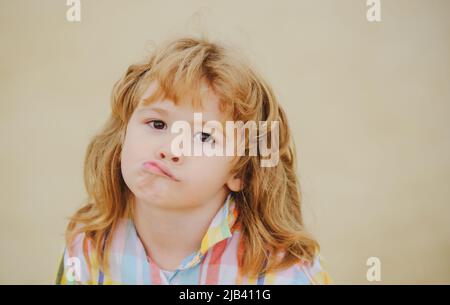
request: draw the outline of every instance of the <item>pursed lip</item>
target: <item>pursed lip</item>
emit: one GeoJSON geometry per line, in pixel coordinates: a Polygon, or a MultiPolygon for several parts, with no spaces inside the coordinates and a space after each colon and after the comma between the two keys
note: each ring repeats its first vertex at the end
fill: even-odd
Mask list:
{"type": "Polygon", "coordinates": [[[164,164],[161,162],[157,160],[150,160],[152,161],[148,161],[144,162],[143,166],[148,170],[152,171],[154,173],[161,174],[173,180],[178,181],[179,181],[172,173],[168,167],[164,164]]]}

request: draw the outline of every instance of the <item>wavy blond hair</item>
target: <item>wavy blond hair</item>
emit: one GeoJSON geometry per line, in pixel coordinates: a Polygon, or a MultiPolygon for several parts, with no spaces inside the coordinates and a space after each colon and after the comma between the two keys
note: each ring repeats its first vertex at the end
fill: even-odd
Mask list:
{"type": "MultiPolygon", "coordinates": [[[[121,218],[132,216],[134,197],[122,178],[120,167],[121,151],[127,124],[143,93],[151,80],[159,80],[160,88],[154,95],[154,99],[164,96],[170,98],[176,102],[189,94],[192,102],[198,101],[200,81],[205,80],[220,98],[222,110],[227,112],[235,121],[266,121],[270,125],[274,121],[279,121],[279,163],[272,167],[260,167],[261,156],[249,156],[247,140],[246,154],[237,158],[232,171],[245,182],[242,190],[233,194],[238,212],[238,222],[241,226],[243,255],[239,259],[239,269],[242,274],[254,277],[267,272],[281,270],[300,262],[311,264],[319,250],[319,245],[305,230],[302,217],[300,188],[296,173],[296,152],[285,113],[268,84],[240,54],[223,43],[213,42],[206,38],[185,37],[168,41],[156,47],[147,61],[130,66],[123,77],[113,87],[111,103],[112,112],[102,130],[93,137],[87,149],[84,164],[84,181],[88,196],[87,203],[71,217],[66,232],[66,245],[71,245],[78,233],[85,233],[85,242],[90,241],[95,253],[94,258],[104,272],[108,272],[108,252],[112,239],[112,233],[121,218]]],[[[270,138],[270,131],[257,130],[270,138]]]]}

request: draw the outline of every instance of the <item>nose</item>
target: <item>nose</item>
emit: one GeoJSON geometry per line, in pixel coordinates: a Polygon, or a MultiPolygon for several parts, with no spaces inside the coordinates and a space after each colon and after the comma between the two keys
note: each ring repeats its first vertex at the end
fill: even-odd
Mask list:
{"type": "Polygon", "coordinates": [[[175,163],[179,163],[180,161],[180,157],[174,156],[168,156],[165,152],[161,151],[160,152],[158,157],[162,159],[170,159],[171,162],[175,163]]]}
{"type": "Polygon", "coordinates": [[[168,145],[164,145],[156,152],[157,156],[156,157],[162,160],[164,160],[164,159],[168,162],[175,164],[181,164],[182,160],[182,156],[179,156],[172,153],[170,142],[168,145]]]}

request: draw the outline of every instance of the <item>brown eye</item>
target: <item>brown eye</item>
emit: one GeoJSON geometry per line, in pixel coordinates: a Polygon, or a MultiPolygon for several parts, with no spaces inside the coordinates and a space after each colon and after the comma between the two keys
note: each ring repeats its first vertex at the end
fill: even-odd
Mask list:
{"type": "Polygon", "coordinates": [[[159,129],[161,130],[166,128],[167,126],[167,125],[164,121],[158,120],[153,120],[148,123],[151,127],[155,129],[159,129]]]}
{"type": "Polygon", "coordinates": [[[210,142],[214,143],[215,141],[211,134],[203,132],[199,132],[193,136],[197,139],[199,139],[202,143],[206,143],[210,142]]]}

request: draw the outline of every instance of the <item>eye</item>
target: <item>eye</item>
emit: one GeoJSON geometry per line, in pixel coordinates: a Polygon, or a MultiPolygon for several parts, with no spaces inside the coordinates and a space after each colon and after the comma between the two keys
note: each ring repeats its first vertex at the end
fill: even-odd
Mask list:
{"type": "Polygon", "coordinates": [[[211,134],[203,132],[199,132],[194,135],[194,139],[198,139],[203,143],[215,143],[215,141],[211,134]]]}
{"type": "Polygon", "coordinates": [[[162,129],[166,129],[167,125],[164,121],[160,120],[151,120],[153,121],[149,121],[147,124],[151,126],[152,128],[162,130],[162,129]]]}

